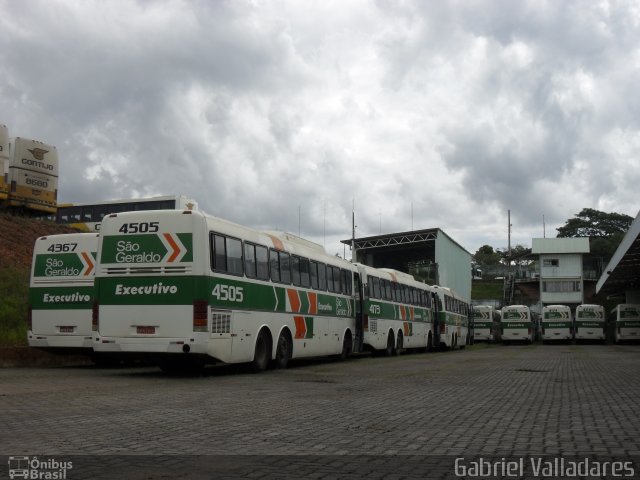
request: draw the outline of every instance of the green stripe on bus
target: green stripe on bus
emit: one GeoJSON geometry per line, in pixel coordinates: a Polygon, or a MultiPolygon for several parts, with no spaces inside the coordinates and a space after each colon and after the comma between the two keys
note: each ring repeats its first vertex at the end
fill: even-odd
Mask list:
{"type": "MultiPolygon", "coordinates": [[[[287,312],[286,291],[289,287],[250,282],[239,279],[203,276],[162,276],[146,277],[100,277],[96,279],[96,287],[100,303],[106,305],[190,305],[195,300],[206,300],[213,308],[287,312]]],[[[336,316],[347,317],[354,314],[353,306],[348,298],[324,293],[318,293],[316,309],[319,316],[336,316]]],[[[311,308],[306,292],[299,290],[300,312],[292,311],[288,313],[309,313],[311,308]]]]}
{"type": "Polygon", "coordinates": [[[80,276],[85,267],[79,256],[79,253],[63,253],[59,254],[40,254],[36,255],[34,270],[34,277],[57,277],[80,276]]]}

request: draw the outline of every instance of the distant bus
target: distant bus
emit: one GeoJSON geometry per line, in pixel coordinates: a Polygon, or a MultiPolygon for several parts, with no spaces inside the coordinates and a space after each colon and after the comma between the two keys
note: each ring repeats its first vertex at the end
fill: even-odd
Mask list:
{"type": "Polygon", "coordinates": [[[529,307],[522,305],[503,306],[501,318],[501,336],[503,343],[515,341],[531,343],[534,337],[534,326],[531,317],[531,313],[529,307]]]}
{"type": "Polygon", "coordinates": [[[431,350],[434,345],[434,320],[433,303],[431,287],[415,280],[412,275],[389,269],[378,269],[356,263],[364,287],[364,310],[365,316],[363,342],[365,349],[382,352],[388,355],[398,354],[402,349],[412,349],[431,350]]]}
{"type": "Polygon", "coordinates": [[[56,223],[65,224],[85,232],[99,232],[102,220],[105,215],[129,211],[154,210],[198,210],[197,201],[182,195],[174,196],[161,196],[145,198],[116,200],[92,203],[59,205],[57,211],[55,219],[56,223]]]}
{"type": "Polygon", "coordinates": [[[553,341],[570,341],[573,337],[573,319],[570,307],[565,305],[547,305],[542,308],[542,342],[553,341]]]}
{"type": "Polygon", "coordinates": [[[4,202],[8,198],[9,190],[9,141],[8,130],[5,125],[0,125],[0,203],[4,202]]]}
{"type": "Polygon", "coordinates": [[[596,340],[604,342],[606,338],[605,329],[605,324],[604,307],[600,305],[590,304],[583,304],[576,307],[575,318],[575,337],[576,341],[587,340],[596,340]]]}
{"type": "Polygon", "coordinates": [[[613,310],[614,330],[614,340],[616,343],[627,340],[640,340],[640,305],[634,304],[620,304],[613,310]]]}
{"type": "Polygon", "coordinates": [[[10,186],[8,200],[8,205],[14,208],[44,214],[55,214],[57,206],[58,180],[58,155],[56,147],[34,140],[16,137],[9,141],[9,178],[10,186]]]}
{"type": "Polygon", "coordinates": [[[439,328],[439,338],[440,346],[452,349],[458,347],[464,348],[468,342],[469,328],[469,320],[470,308],[469,303],[453,290],[447,287],[437,286],[432,286],[435,293],[436,303],[437,321],[439,328]]]}
{"type": "Polygon", "coordinates": [[[493,341],[493,336],[492,332],[493,328],[493,319],[495,311],[494,307],[489,305],[477,305],[473,307],[473,321],[474,341],[493,341]]]}
{"type": "Polygon", "coordinates": [[[77,233],[40,237],[35,242],[31,272],[29,295],[28,342],[29,346],[58,351],[92,351],[92,325],[91,320],[98,234],[92,233],[77,233]]]}

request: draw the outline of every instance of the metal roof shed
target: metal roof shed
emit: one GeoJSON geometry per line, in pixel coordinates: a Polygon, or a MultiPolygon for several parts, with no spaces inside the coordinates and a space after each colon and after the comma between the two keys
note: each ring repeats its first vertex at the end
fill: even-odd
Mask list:
{"type": "Polygon", "coordinates": [[[620,295],[625,294],[627,303],[640,303],[640,212],[639,212],[622,241],[615,252],[596,285],[596,292],[608,295],[620,295]]]}

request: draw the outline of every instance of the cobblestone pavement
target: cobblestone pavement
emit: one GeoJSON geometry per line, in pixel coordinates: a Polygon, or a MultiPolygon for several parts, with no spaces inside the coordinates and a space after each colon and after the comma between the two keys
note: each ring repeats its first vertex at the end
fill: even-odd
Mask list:
{"type": "Polygon", "coordinates": [[[427,478],[448,475],[454,458],[490,458],[530,456],[626,459],[640,459],[640,346],[567,345],[495,346],[476,345],[463,351],[406,355],[390,358],[359,357],[343,362],[329,360],[296,362],[291,368],[252,375],[235,366],[212,367],[199,377],[168,377],[155,368],[102,369],[93,367],[23,369],[0,369],[0,456],[0,478],[5,478],[8,455],[75,460],[76,471],[69,471],[66,478],[123,478],[146,478],[427,478]]]}

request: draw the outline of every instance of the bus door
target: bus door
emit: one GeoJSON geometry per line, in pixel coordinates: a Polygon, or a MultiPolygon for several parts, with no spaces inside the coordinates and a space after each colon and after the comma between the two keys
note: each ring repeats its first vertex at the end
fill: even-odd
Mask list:
{"type": "Polygon", "coordinates": [[[363,284],[359,273],[354,271],[354,276],[356,285],[355,298],[355,310],[356,314],[355,321],[355,327],[356,331],[355,333],[354,352],[363,352],[364,318],[365,313],[364,304],[364,297],[363,284]]]}

